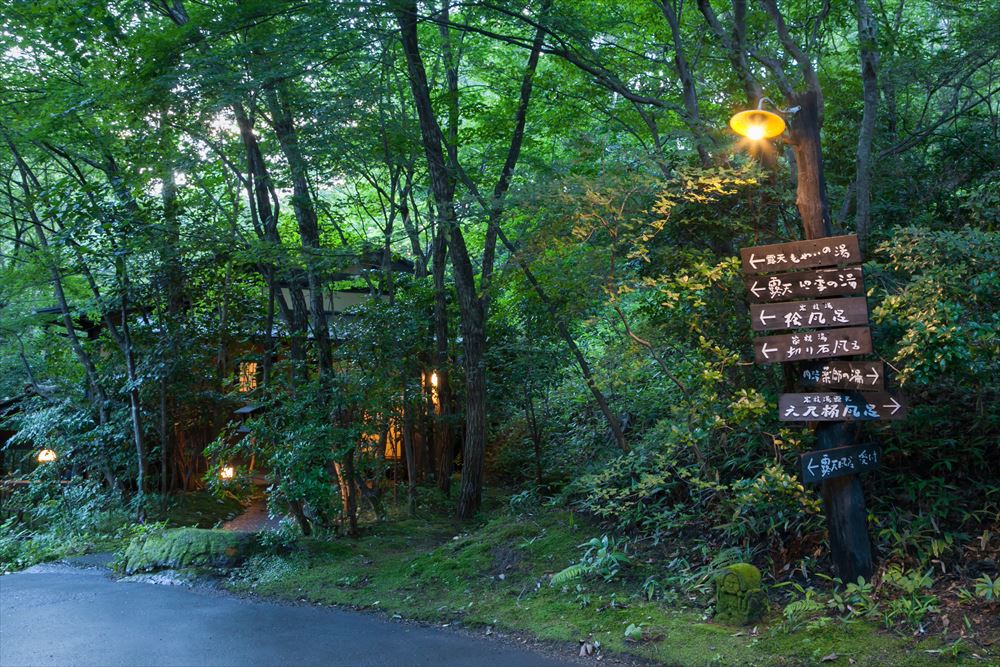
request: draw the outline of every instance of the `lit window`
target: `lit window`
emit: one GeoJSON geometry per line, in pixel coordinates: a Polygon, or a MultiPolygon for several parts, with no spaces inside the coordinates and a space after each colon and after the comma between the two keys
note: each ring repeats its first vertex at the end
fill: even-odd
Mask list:
{"type": "Polygon", "coordinates": [[[241,362],[239,369],[239,391],[243,393],[248,393],[257,388],[257,362],[250,361],[248,362],[241,362]]]}

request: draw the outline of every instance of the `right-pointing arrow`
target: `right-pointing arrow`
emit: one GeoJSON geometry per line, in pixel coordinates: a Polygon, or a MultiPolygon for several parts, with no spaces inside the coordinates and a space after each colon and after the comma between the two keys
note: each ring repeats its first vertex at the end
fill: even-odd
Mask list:
{"type": "Polygon", "coordinates": [[[872,379],[872,384],[875,384],[880,376],[874,368],[872,368],[870,373],[869,373],[865,376],[872,379]]]}
{"type": "Polygon", "coordinates": [[[890,397],[891,404],[887,405],[882,405],[882,407],[887,408],[892,408],[891,414],[895,414],[903,406],[899,403],[892,397],[890,397]]]}

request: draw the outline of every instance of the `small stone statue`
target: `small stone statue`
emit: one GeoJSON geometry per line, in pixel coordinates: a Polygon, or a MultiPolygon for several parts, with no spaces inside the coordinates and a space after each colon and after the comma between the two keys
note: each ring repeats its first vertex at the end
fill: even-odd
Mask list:
{"type": "Polygon", "coordinates": [[[761,573],[756,567],[747,563],[737,563],[727,567],[715,577],[717,600],[714,620],[721,623],[736,625],[747,625],[759,621],[767,608],[767,601],[760,587],[761,573]]]}

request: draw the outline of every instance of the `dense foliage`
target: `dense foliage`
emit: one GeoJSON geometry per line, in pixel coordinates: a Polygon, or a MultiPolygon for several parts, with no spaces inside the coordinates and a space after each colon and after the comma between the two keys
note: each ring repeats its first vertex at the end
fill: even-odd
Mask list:
{"type": "Polygon", "coordinates": [[[0,329],[4,491],[0,562],[32,531],[95,532],[126,504],[139,521],[171,493],[207,485],[231,495],[264,475],[274,511],[291,514],[303,533],[357,532],[359,523],[384,516],[386,492],[405,493],[413,512],[421,481],[448,491],[458,475],[457,514],[475,515],[486,483],[510,484],[520,504],[556,503],[585,511],[619,537],[659,550],[683,540],[699,566],[726,548],[753,559],[779,579],[830,569],[821,501],[798,481],[797,454],[814,445],[812,432],[777,421],[776,401],[786,382],[779,368],[754,366],[738,247],[801,238],[795,148],[780,141],[751,145],[725,128],[730,114],[768,97],[787,108],[805,91],[821,94],[826,190],[833,229],[861,235],[876,351],[913,405],[908,422],[864,424],[861,436],[883,444],[886,463],[864,481],[878,558],[898,568],[949,572],[997,557],[1000,524],[1000,392],[1000,229],[999,4],[881,1],[527,2],[242,2],[24,1],[8,3],[0,38],[0,329]],[[35,464],[40,449],[56,451],[56,464],[35,464]]]}

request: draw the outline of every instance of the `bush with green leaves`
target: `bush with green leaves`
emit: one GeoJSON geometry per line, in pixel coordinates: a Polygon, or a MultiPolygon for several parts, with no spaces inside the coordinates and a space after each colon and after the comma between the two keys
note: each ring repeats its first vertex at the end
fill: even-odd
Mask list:
{"type": "Polygon", "coordinates": [[[276,513],[282,514],[290,508],[304,531],[333,529],[343,510],[340,481],[335,469],[346,455],[353,456],[361,440],[361,423],[338,418],[352,403],[345,395],[346,383],[328,384],[312,380],[298,382],[294,388],[277,382],[258,397],[261,413],[248,421],[249,433],[245,435],[226,431],[205,453],[214,463],[205,479],[218,492],[228,492],[229,485],[245,477],[245,469],[234,471],[235,480],[222,478],[218,471],[225,461],[252,460],[270,473],[269,501],[276,513]],[[317,409],[325,404],[326,410],[317,409]]]}
{"type": "Polygon", "coordinates": [[[895,623],[904,622],[913,629],[922,632],[925,618],[938,610],[939,600],[937,596],[929,592],[934,584],[931,570],[922,573],[918,570],[907,571],[899,566],[892,566],[884,573],[883,581],[898,592],[899,596],[888,601],[884,614],[884,622],[887,627],[892,627],[895,623]]]}
{"type": "Polygon", "coordinates": [[[0,572],[22,569],[39,562],[88,552],[111,540],[126,539],[134,518],[116,494],[108,493],[98,482],[75,478],[65,485],[42,469],[26,484],[19,486],[4,503],[4,512],[10,515],[0,526],[0,572]]]}

